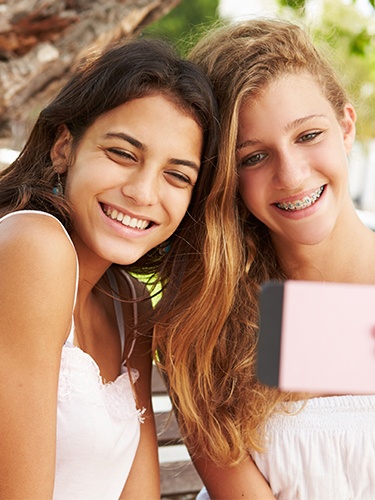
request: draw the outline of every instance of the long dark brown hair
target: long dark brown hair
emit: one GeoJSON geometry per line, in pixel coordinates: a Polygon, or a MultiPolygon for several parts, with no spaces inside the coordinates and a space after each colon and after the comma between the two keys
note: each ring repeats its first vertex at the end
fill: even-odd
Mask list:
{"type": "Polygon", "coordinates": [[[103,53],[93,55],[81,63],[71,78],[49,105],[42,110],[20,155],[9,167],[0,173],[0,217],[10,212],[23,209],[43,210],[57,217],[70,232],[71,227],[72,211],[67,200],[62,196],[54,194],[52,190],[57,178],[50,157],[50,152],[62,124],[68,128],[73,139],[73,152],[86,130],[99,116],[128,101],[157,93],[162,94],[198,123],[203,133],[203,146],[200,171],[187,214],[168,245],[169,252],[159,252],[153,249],[134,265],[127,266],[128,270],[157,276],[167,281],[171,268],[182,264],[183,256],[192,251],[198,252],[201,246],[203,226],[202,222],[204,202],[210,192],[216,173],[215,165],[218,130],[218,112],[209,81],[202,71],[193,63],[182,59],[169,44],[159,40],[140,38],[107,48],[103,53]]]}

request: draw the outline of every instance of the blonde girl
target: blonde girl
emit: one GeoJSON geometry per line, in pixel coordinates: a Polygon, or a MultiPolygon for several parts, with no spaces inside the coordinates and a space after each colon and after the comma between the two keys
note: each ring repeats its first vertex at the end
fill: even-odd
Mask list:
{"type": "MultiPolygon", "coordinates": [[[[212,237],[208,233],[206,245],[207,264],[201,279],[206,284],[205,295],[212,297],[213,306],[202,308],[195,297],[169,330],[156,329],[164,365],[187,444],[207,489],[199,498],[298,499],[370,499],[375,497],[375,396],[339,396],[287,394],[261,385],[255,378],[254,368],[258,318],[258,296],[260,285],[267,280],[296,279],[375,284],[375,236],[358,218],[348,190],[348,158],[355,136],[355,111],[331,66],[316,48],[305,30],[290,22],[278,20],[251,20],[211,31],[193,50],[189,58],[200,65],[210,78],[219,103],[221,131],[218,162],[219,172],[228,171],[225,185],[227,206],[221,205],[222,229],[227,231],[227,214],[233,217],[226,248],[210,255],[212,237]],[[224,272],[225,281],[214,281],[214,265],[224,272]],[[227,277],[228,265],[232,276],[227,277]]],[[[208,200],[206,211],[208,224],[215,219],[208,200]]]]}

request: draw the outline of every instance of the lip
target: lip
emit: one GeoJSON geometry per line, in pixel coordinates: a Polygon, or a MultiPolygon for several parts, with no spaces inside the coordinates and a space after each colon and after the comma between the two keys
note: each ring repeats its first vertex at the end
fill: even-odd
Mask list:
{"type": "Polygon", "coordinates": [[[310,208],[316,204],[319,200],[323,194],[326,186],[325,184],[313,189],[309,189],[299,193],[298,195],[291,196],[280,199],[276,202],[271,204],[284,212],[297,212],[306,210],[310,208]]]}
{"type": "Polygon", "coordinates": [[[115,225],[116,227],[123,228],[134,231],[138,233],[144,233],[154,227],[158,225],[156,222],[148,217],[139,214],[135,214],[116,205],[100,202],[101,211],[106,219],[115,225]],[[115,217],[110,216],[108,212],[114,213],[115,217]]]}

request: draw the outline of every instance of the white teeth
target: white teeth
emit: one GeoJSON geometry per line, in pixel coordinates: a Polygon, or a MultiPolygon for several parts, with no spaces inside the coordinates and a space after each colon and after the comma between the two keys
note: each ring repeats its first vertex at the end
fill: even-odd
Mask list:
{"type": "Polygon", "coordinates": [[[123,224],[127,226],[130,225],[130,221],[131,219],[128,215],[124,215],[122,222],[123,224]]]}
{"type": "Polygon", "coordinates": [[[146,229],[149,225],[149,221],[135,218],[132,218],[128,215],[124,214],[113,208],[108,206],[103,210],[107,216],[113,220],[116,220],[120,222],[125,226],[136,228],[142,230],[146,229]]]}
{"type": "Polygon", "coordinates": [[[322,186],[308,196],[306,196],[301,200],[296,200],[295,202],[279,203],[276,204],[277,207],[283,210],[290,211],[296,211],[301,210],[310,206],[316,202],[320,197],[324,189],[324,186],[322,186]]]}

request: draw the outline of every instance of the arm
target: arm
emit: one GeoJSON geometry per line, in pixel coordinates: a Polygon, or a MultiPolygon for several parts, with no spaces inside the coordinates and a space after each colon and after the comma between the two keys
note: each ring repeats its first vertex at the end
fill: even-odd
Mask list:
{"type": "MultiPolygon", "coordinates": [[[[140,335],[137,339],[131,358],[131,366],[135,368],[139,371],[140,377],[136,383],[137,403],[139,409],[145,408],[144,421],[140,426],[140,440],[136,455],[127,481],[120,498],[124,499],[155,500],[160,499],[160,478],[158,454],[158,447],[155,422],[152,406],[151,391],[152,359],[151,343],[152,341],[152,331],[147,335],[140,335]]],[[[151,301],[140,302],[138,306],[140,321],[145,312],[152,310],[151,301]]],[[[142,297],[145,293],[144,285],[138,283],[137,287],[139,291],[138,295],[142,297]]]]}
{"type": "Polygon", "coordinates": [[[0,377],[1,381],[0,392],[0,498],[51,498],[54,486],[57,391],[61,349],[70,327],[75,287],[75,258],[74,251],[57,221],[45,216],[36,214],[26,214],[11,217],[0,223],[0,377]]]}
{"type": "Polygon", "coordinates": [[[201,458],[194,460],[194,464],[207,489],[212,500],[242,499],[251,500],[270,500],[275,498],[267,482],[256,466],[250,456],[239,465],[232,467],[219,467],[215,465],[207,459],[201,458]]]}

